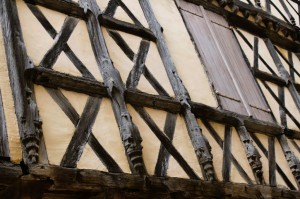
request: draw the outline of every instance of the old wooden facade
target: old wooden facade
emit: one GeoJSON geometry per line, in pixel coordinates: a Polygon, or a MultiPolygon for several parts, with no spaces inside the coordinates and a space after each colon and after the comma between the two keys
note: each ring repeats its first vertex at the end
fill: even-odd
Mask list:
{"type": "Polygon", "coordinates": [[[0,11],[0,198],[300,198],[300,28],[300,1],[296,0],[105,0],[1,0],[0,11]]]}

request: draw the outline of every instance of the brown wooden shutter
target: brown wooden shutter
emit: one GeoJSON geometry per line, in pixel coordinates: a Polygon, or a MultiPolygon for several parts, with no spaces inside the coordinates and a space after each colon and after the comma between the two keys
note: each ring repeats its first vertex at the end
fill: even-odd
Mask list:
{"type": "Polygon", "coordinates": [[[214,89],[221,104],[223,109],[254,117],[255,118],[271,122],[273,122],[273,120],[266,103],[258,87],[258,86],[245,61],[240,48],[232,31],[223,17],[193,4],[178,0],[177,2],[181,9],[182,14],[187,26],[206,68],[208,74],[214,86],[214,89]]]}

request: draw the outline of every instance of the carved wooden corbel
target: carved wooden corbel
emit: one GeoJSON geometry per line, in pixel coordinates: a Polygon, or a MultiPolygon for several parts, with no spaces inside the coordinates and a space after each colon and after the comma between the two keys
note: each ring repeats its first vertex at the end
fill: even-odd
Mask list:
{"type": "Polygon", "coordinates": [[[182,110],[190,138],[192,142],[193,146],[203,173],[205,180],[212,181],[216,180],[216,177],[213,165],[212,159],[211,148],[207,140],[203,134],[201,129],[194,114],[192,113],[191,108],[189,101],[190,97],[181,80],[177,73],[176,68],[173,62],[164,38],[162,32],[162,28],[156,18],[154,13],[148,0],[139,0],[141,7],[148,22],[151,31],[153,32],[157,39],[157,47],[161,57],[167,73],[169,79],[172,87],[176,96],[177,100],[179,100],[182,106],[182,110]]]}
{"type": "Polygon", "coordinates": [[[38,159],[39,143],[40,142],[39,138],[41,131],[41,127],[42,123],[39,118],[37,108],[37,106],[35,102],[32,98],[32,91],[28,86],[26,89],[27,104],[27,108],[26,115],[22,117],[22,122],[24,130],[24,134],[22,138],[22,142],[25,148],[25,150],[27,158],[26,164],[33,164],[38,163],[38,159]]]}
{"type": "Polygon", "coordinates": [[[96,57],[97,63],[104,81],[104,83],[107,89],[107,92],[112,101],[114,112],[119,128],[123,144],[130,164],[134,168],[131,168],[133,173],[138,173],[141,175],[147,175],[142,156],[142,152],[141,139],[138,139],[139,136],[134,134],[139,134],[137,127],[133,123],[130,115],[126,106],[124,96],[125,88],[119,73],[115,68],[110,60],[104,37],[100,28],[98,17],[101,13],[99,8],[95,0],[80,0],[79,3],[80,7],[82,7],[87,16],[87,24],[88,30],[92,44],[94,53],[96,57]]]}
{"type": "Polygon", "coordinates": [[[291,150],[288,144],[286,136],[283,133],[282,135],[278,137],[279,142],[283,151],[288,164],[295,179],[298,185],[299,188],[300,184],[300,161],[291,150]]]}
{"type": "Polygon", "coordinates": [[[241,141],[244,147],[249,164],[252,170],[256,180],[258,184],[265,184],[264,177],[263,179],[262,163],[260,160],[261,156],[255,147],[253,143],[253,141],[242,120],[240,123],[236,128],[239,135],[241,141]]]}

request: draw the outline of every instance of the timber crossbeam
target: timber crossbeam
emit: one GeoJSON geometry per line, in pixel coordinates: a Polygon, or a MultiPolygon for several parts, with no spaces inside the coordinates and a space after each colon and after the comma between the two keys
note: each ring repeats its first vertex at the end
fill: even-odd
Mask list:
{"type": "MultiPolygon", "coordinates": [[[[63,198],[67,196],[74,198],[109,198],[113,195],[113,198],[164,198],[220,198],[226,195],[226,198],[259,198],[284,198],[296,198],[300,197],[300,192],[273,187],[258,185],[250,185],[227,182],[211,182],[196,180],[169,177],[165,178],[150,176],[141,177],[137,175],[126,174],[110,173],[92,170],[85,170],[64,168],[56,166],[49,166],[39,165],[31,168],[29,175],[22,175],[21,168],[16,166],[14,170],[10,167],[0,165],[0,169],[1,173],[9,173],[14,175],[14,179],[6,184],[5,188],[0,191],[1,198],[7,196],[6,194],[10,192],[12,197],[32,197],[34,193],[35,197],[63,198]]],[[[0,177],[0,184],[5,183],[4,179],[0,177]]]]}
{"type": "MultiPolygon", "coordinates": [[[[51,88],[59,88],[98,97],[108,97],[107,90],[103,83],[90,79],[82,77],[76,77],[54,71],[50,69],[40,68],[32,68],[25,71],[25,76],[36,84],[51,88]]],[[[282,134],[283,129],[279,125],[259,120],[246,116],[225,110],[221,110],[196,102],[190,102],[192,110],[196,117],[202,118],[224,124],[227,124],[231,126],[238,126],[240,121],[244,121],[245,127],[251,132],[258,132],[273,136],[278,136],[282,134]]],[[[146,107],[163,110],[172,113],[181,113],[181,103],[173,98],[159,95],[152,95],[133,89],[129,89],[125,91],[125,101],[130,104],[137,106],[146,107]]],[[[288,138],[300,139],[300,132],[287,129],[285,131],[288,138]]]]}

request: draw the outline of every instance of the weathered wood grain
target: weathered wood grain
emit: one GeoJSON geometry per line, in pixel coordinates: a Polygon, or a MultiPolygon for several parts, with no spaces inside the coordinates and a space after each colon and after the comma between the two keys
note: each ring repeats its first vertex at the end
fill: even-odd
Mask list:
{"type": "Polygon", "coordinates": [[[32,61],[28,58],[22,34],[15,0],[4,0],[0,6],[0,17],[6,55],[7,64],[9,73],[15,108],[20,137],[24,148],[23,157],[25,164],[34,164],[38,162],[39,135],[41,133],[41,122],[39,118],[38,110],[36,105],[33,87],[33,83],[25,81],[24,72],[26,68],[33,68],[32,61]]]}
{"type": "Polygon", "coordinates": [[[300,113],[300,98],[299,94],[296,89],[294,84],[288,72],[284,67],[272,43],[269,39],[266,39],[265,42],[266,45],[275,64],[278,70],[281,77],[282,78],[284,79],[286,83],[286,87],[287,87],[298,110],[300,113]]]}
{"type": "MultiPolygon", "coordinates": [[[[104,97],[108,97],[106,88],[102,83],[82,77],[75,77],[65,74],[42,68],[33,68],[26,71],[27,76],[35,83],[50,88],[60,88],[93,96],[104,97]]],[[[239,120],[243,120],[246,127],[249,131],[261,133],[274,136],[282,134],[282,129],[279,125],[272,123],[262,121],[238,114],[233,112],[220,110],[203,104],[190,101],[192,112],[199,118],[205,118],[217,122],[234,126],[238,125],[239,120]]],[[[125,99],[127,103],[138,106],[147,107],[164,110],[173,113],[181,113],[181,104],[176,100],[168,97],[152,95],[134,90],[127,90],[125,93],[125,99]]],[[[286,135],[290,138],[300,139],[299,132],[289,129],[286,131],[290,134],[286,135]]]]}
{"type": "Polygon", "coordinates": [[[100,98],[93,97],[89,97],[82,114],[80,119],[77,125],[74,133],[65,153],[62,160],[60,165],[64,167],[69,167],[74,168],[77,166],[77,162],[78,162],[88,141],[92,131],[92,128],[98,113],[102,99],[100,98]]]}
{"type": "Polygon", "coordinates": [[[107,6],[103,12],[102,11],[103,15],[105,15],[113,17],[114,16],[117,9],[119,5],[115,0],[110,0],[107,5],[107,6]]]}
{"type": "Polygon", "coordinates": [[[80,7],[79,6],[77,2],[76,4],[73,0],[72,2],[65,0],[25,0],[25,2],[35,5],[39,5],[47,8],[53,10],[63,13],[67,15],[83,19],[87,18],[86,17],[86,16],[83,9],[80,7]]]}
{"type": "MultiPolygon", "coordinates": [[[[109,172],[118,173],[122,173],[122,171],[118,165],[105,149],[102,146],[95,137],[91,131],[88,141],[89,144],[99,159],[106,167],[109,172]]],[[[73,124],[75,126],[77,126],[79,119],[80,121],[80,116],[72,105],[59,89],[55,89],[49,88],[46,88],[47,91],[53,99],[59,106],[67,116],[73,124]]]]}
{"type": "Polygon", "coordinates": [[[55,38],[55,42],[51,48],[48,51],[43,58],[39,66],[47,68],[52,68],[54,64],[63,50],[63,48],[66,43],[70,37],[72,33],[79,21],[80,20],[73,17],[67,17],[59,34],[57,34],[55,38]]]}
{"type": "MultiPolygon", "coordinates": [[[[250,178],[246,172],[236,159],[231,152],[232,151],[226,151],[228,159],[229,160],[231,160],[233,164],[236,168],[243,179],[249,184],[253,184],[253,183],[250,178]]],[[[221,148],[224,150],[224,143],[221,138],[215,130],[211,125],[206,119],[201,119],[203,123],[209,132],[221,148]]],[[[226,181],[226,177],[223,177],[223,181],[227,182],[226,181]]],[[[225,166],[229,168],[228,164],[226,163],[227,165],[225,166]]],[[[225,151],[224,152],[225,154],[225,151]]]]}
{"type": "MultiPolygon", "coordinates": [[[[63,88],[63,89],[82,93],[93,96],[97,96],[108,97],[107,88],[101,83],[87,78],[70,76],[66,74],[57,72],[52,70],[41,68],[40,67],[27,70],[26,73],[29,79],[35,83],[41,85],[51,88],[63,88]]],[[[126,102],[137,105],[142,106],[165,110],[172,113],[179,113],[181,109],[180,103],[169,97],[148,94],[135,90],[131,90],[129,89],[125,91],[125,98],[126,102]]]]}
{"type": "Polygon", "coordinates": [[[134,65],[130,72],[126,82],[126,87],[135,89],[137,86],[139,82],[141,76],[144,70],[146,60],[150,46],[150,43],[144,40],[142,40],[137,54],[135,58],[134,59],[134,65]]]}
{"type": "MultiPolygon", "coordinates": [[[[119,33],[115,31],[109,30],[109,34],[114,40],[125,54],[129,59],[133,61],[135,56],[136,56],[135,54],[126,42],[119,33]]],[[[145,77],[149,82],[151,85],[160,95],[169,96],[169,95],[161,85],[155,77],[149,70],[146,65],[145,65],[143,73],[145,77]]]]}
{"type": "MultiPolygon", "coordinates": [[[[167,172],[169,163],[169,159],[170,155],[168,151],[164,146],[165,145],[161,144],[157,160],[155,168],[155,172],[154,172],[156,176],[163,177],[167,175],[167,172]]],[[[176,124],[177,114],[174,114],[168,113],[167,116],[165,123],[164,130],[164,132],[166,135],[170,140],[172,142],[174,135],[176,124]]]]}
{"type": "Polygon", "coordinates": [[[191,179],[200,179],[198,176],[188,164],[185,160],[173,145],[169,137],[166,136],[159,128],[148,113],[146,112],[144,108],[135,106],[134,108],[139,114],[157,137],[161,142],[162,144],[166,149],[174,158],[179,164],[186,173],[191,179]]]}
{"type": "Polygon", "coordinates": [[[299,159],[294,153],[289,146],[286,136],[283,133],[282,135],[277,137],[278,140],[287,162],[293,175],[298,187],[298,191],[300,187],[300,161],[299,159]]]}
{"type": "Polygon", "coordinates": [[[208,141],[202,133],[202,131],[198,124],[194,114],[191,111],[191,107],[188,101],[190,97],[179,76],[176,70],[176,68],[171,56],[162,32],[162,28],[156,18],[149,1],[147,0],[139,0],[142,9],[150,29],[157,38],[157,48],[160,55],[163,63],[165,67],[168,77],[174,92],[177,100],[182,104],[182,111],[188,131],[191,140],[198,159],[198,161],[201,167],[203,175],[206,180],[212,181],[216,180],[216,177],[214,169],[212,160],[212,156],[210,146],[208,141]]]}
{"type": "Polygon", "coordinates": [[[260,161],[261,156],[256,148],[253,143],[253,141],[248,131],[242,122],[236,129],[238,133],[241,142],[242,142],[247,158],[248,161],[251,168],[257,184],[265,184],[264,176],[263,175],[263,171],[262,167],[263,167],[261,160],[260,161]]]}
{"type": "MultiPolygon", "coordinates": [[[[48,185],[43,187],[40,191],[46,199],[55,198],[61,199],[64,198],[68,199],[75,198],[87,198],[91,199],[98,198],[112,198],[113,195],[117,198],[128,198],[132,199],[137,198],[149,199],[154,198],[168,199],[173,198],[180,198],[184,199],[193,198],[236,198],[255,199],[259,198],[274,199],[288,199],[300,197],[299,191],[293,191],[281,188],[257,185],[249,185],[241,183],[221,182],[215,182],[213,183],[204,181],[176,178],[162,178],[152,177],[142,178],[136,175],[124,174],[115,174],[91,170],[84,170],[63,168],[55,166],[38,166],[29,171],[33,174],[18,178],[22,175],[19,166],[13,169],[7,167],[0,167],[1,173],[12,174],[11,182],[7,184],[10,189],[9,194],[5,195],[0,191],[1,198],[8,198],[3,196],[13,196],[25,189],[30,190],[34,190],[39,184],[48,185]],[[26,183],[28,186],[19,186],[26,183]],[[115,182],[118,178],[118,183],[115,182]]],[[[2,178],[0,182],[5,182],[2,178]]]]}
{"type": "Polygon", "coordinates": [[[268,154],[269,172],[269,182],[270,186],[276,186],[277,182],[276,184],[276,161],[275,144],[275,137],[268,136],[268,154]]]}
{"type": "Polygon", "coordinates": [[[6,120],[4,112],[3,102],[2,99],[2,94],[0,89],[0,160],[4,160],[9,161],[10,159],[10,154],[8,138],[6,126],[6,120]]]}
{"type": "MultiPolygon", "coordinates": [[[[263,153],[268,160],[275,158],[275,156],[273,157],[269,157],[273,152],[271,148],[271,151],[268,151],[257,137],[255,134],[252,134],[252,137],[254,141],[263,153]]],[[[276,159],[275,161],[275,165],[277,171],[282,178],[286,184],[291,190],[295,190],[296,189],[292,182],[290,180],[283,171],[280,166],[276,163],[276,159]]],[[[269,175],[269,179],[270,181],[272,177],[273,179],[271,180],[274,180],[274,174],[272,173],[270,177],[269,175]]],[[[273,185],[270,182],[270,186],[278,186],[276,185],[278,184],[273,184],[273,185]]],[[[268,165],[274,167],[273,163],[271,164],[273,165],[268,165]]],[[[273,171],[274,168],[271,169],[270,172],[273,171]]],[[[272,181],[274,182],[272,183],[276,183],[276,181],[272,181]]],[[[273,148],[273,146],[269,146],[272,148],[273,148]]],[[[272,160],[272,162],[273,162],[275,160],[272,160]]],[[[271,144],[273,143],[268,143],[271,144]]],[[[274,136],[273,138],[275,138],[274,136]]]]}
{"type": "MultiPolygon", "coordinates": [[[[235,29],[238,34],[249,47],[254,51],[254,47],[250,42],[244,35],[240,30],[236,29],[235,29]]],[[[273,75],[276,75],[275,71],[272,69],[270,65],[266,62],[262,56],[258,53],[259,60],[264,64],[273,75]]]]}
{"type": "Polygon", "coordinates": [[[141,141],[137,127],[133,124],[124,99],[125,88],[118,70],[114,67],[109,55],[104,37],[102,32],[101,27],[97,19],[100,14],[100,9],[97,4],[96,0],[80,0],[79,4],[84,10],[88,14],[87,23],[88,32],[90,37],[94,54],[108,94],[111,99],[115,117],[119,127],[120,133],[129,163],[129,165],[132,165],[131,169],[133,173],[137,173],[141,175],[147,175],[142,155],[142,150],[141,141]]]}
{"type": "Polygon", "coordinates": [[[272,96],[274,99],[284,111],[296,125],[299,129],[300,128],[300,124],[299,122],[291,113],[285,106],[272,90],[268,85],[266,82],[262,81],[261,81],[262,83],[272,96]]]}
{"type": "MultiPolygon", "coordinates": [[[[202,5],[206,8],[215,12],[219,13],[223,13],[227,18],[229,22],[233,25],[244,29],[249,32],[261,37],[265,37],[268,36],[272,41],[281,46],[293,51],[298,51],[300,45],[296,42],[291,41],[272,29],[268,29],[262,26],[259,26],[250,21],[246,18],[241,17],[236,13],[235,9],[231,12],[221,7],[217,6],[205,1],[197,0],[187,0],[187,1],[202,5]]],[[[84,19],[86,18],[86,16],[83,9],[79,7],[77,3],[72,2],[64,0],[25,0],[28,2],[34,4],[40,5],[48,8],[54,10],[61,12],[68,15],[84,19]]],[[[298,35],[297,30],[293,28],[293,26],[273,16],[269,13],[240,1],[232,1],[230,5],[236,7],[238,7],[241,11],[249,13],[254,17],[257,15],[261,16],[263,21],[267,21],[271,23],[281,27],[280,29],[287,30],[292,36],[293,34],[298,35]]]]}
{"type": "Polygon", "coordinates": [[[293,81],[295,79],[292,77],[292,73],[293,75],[296,74],[297,74],[298,77],[300,77],[300,73],[295,69],[293,65],[292,54],[289,50],[288,53],[288,58],[285,57],[278,47],[274,46],[274,47],[276,51],[285,62],[289,67],[290,69],[290,75],[293,81]]]}
{"type": "Polygon", "coordinates": [[[230,181],[231,163],[231,138],[232,130],[230,126],[226,125],[225,128],[224,136],[223,153],[223,164],[222,169],[223,181],[228,182],[230,181]]]}
{"type": "MultiPolygon", "coordinates": [[[[48,20],[36,5],[34,5],[27,3],[27,5],[28,7],[48,33],[54,40],[57,35],[58,34],[54,28],[50,23],[48,20]]],[[[83,77],[87,77],[90,78],[95,79],[94,77],[89,71],[86,67],[81,61],[70,48],[68,44],[66,42],[63,47],[63,51],[65,52],[67,56],[78,70],[82,73],[83,77]]]]}
{"type": "Polygon", "coordinates": [[[259,51],[258,53],[259,49],[258,47],[259,41],[260,40],[256,37],[254,37],[254,44],[253,48],[254,56],[253,67],[255,71],[258,70],[259,66],[259,51]]]}
{"type": "Polygon", "coordinates": [[[99,21],[102,26],[112,29],[121,31],[138,36],[151,41],[156,41],[156,37],[152,34],[152,32],[145,28],[123,21],[107,16],[103,15],[99,15],[98,18],[99,21]]]}

